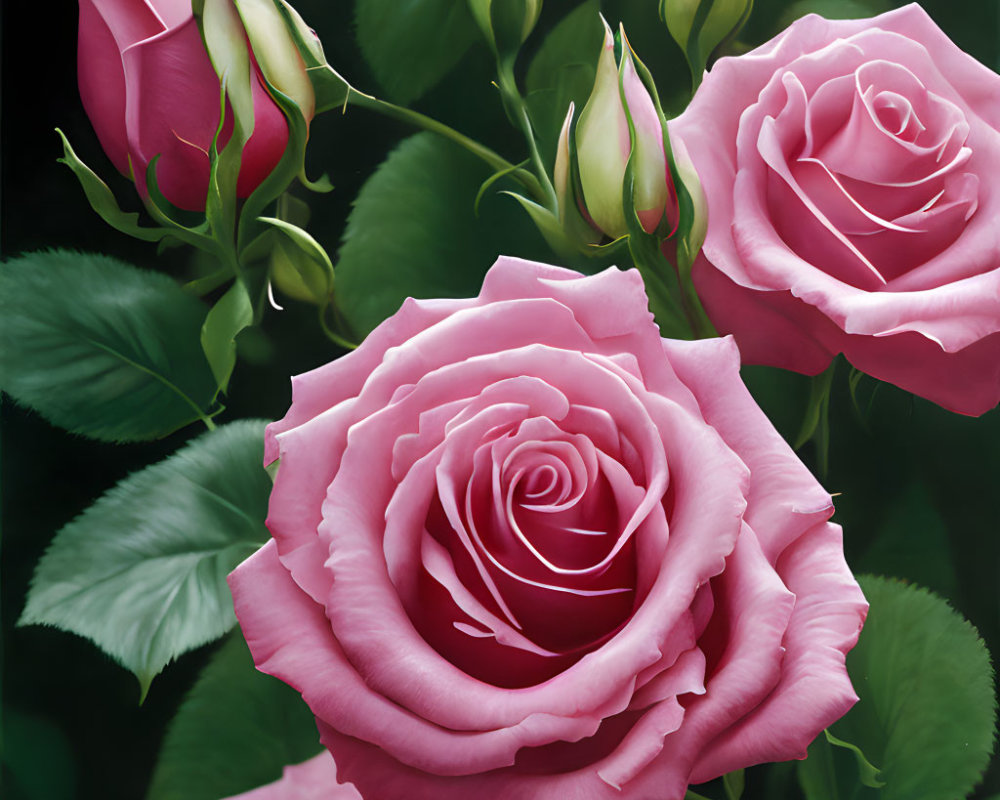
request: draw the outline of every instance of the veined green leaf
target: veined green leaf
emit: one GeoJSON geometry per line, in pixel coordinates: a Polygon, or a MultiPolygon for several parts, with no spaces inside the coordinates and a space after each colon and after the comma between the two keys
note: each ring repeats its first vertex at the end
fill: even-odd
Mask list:
{"type": "Polygon", "coordinates": [[[356,333],[364,335],[399,308],[405,297],[472,297],[479,291],[483,276],[501,252],[527,257],[542,257],[541,239],[528,217],[510,198],[484,197],[478,218],[474,212],[474,203],[480,183],[488,176],[488,169],[474,157],[443,138],[424,132],[405,140],[366,183],[355,201],[336,265],[337,291],[334,300],[356,333]]]}
{"type": "Polygon", "coordinates": [[[107,256],[59,251],[45,251],[29,254],[0,265],[0,386],[18,402],[34,409],[52,423],[73,432],[107,441],[134,441],[160,438],[195,420],[208,417],[215,390],[214,379],[197,340],[205,315],[205,306],[164,275],[140,270],[107,256]]]}
{"type": "Polygon", "coordinates": [[[864,575],[859,581],[872,607],[858,644],[847,656],[847,666],[860,702],[830,729],[836,738],[856,744],[877,768],[885,785],[881,790],[881,800],[950,800],[967,795],[979,779],[993,749],[996,706],[990,657],[975,628],[932,592],[892,580],[864,575]]]}
{"type": "Polygon", "coordinates": [[[357,38],[363,54],[379,82],[393,101],[404,104],[410,103],[431,88],[453,68],[480,34],[466,2],[458,0],[412,0],[403,4],[395,0],[359,0],[355,7],[357,38]]]}
{"type": "Polygon", "coordinates": [[[143,697],[155,675],[176,656],[221,636],[236,623],[225,575],[268,539],[265,520],[271,483],[263,467],[263,420],[243,420],[207,432],[173,455],[126,478],[58,532],[36,569],[20,624],[47,624],[88,637],[138,677],[143,697]]]}

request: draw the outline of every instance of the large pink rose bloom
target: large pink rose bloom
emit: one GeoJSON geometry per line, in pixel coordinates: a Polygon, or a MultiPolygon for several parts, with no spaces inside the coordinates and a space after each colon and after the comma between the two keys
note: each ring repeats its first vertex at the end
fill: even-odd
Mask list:
{"type": "Polygon", "coordinates": [[[812,738],[856,702],[843,662],[866,614],[866,603],[843,559],[840,527],[829,523],[832,501],[775,431],[740,382],[738,352],[729,338],[685,343],[660,339],[637,271],[611,269],[592,277],[540,264],[500,258],[476,299],[408,301],[352,354],[295,379],[291,410],[267,430],[266,460],[280,460],[267,519],[274,538],[229,576],[237,615],[258,667],[294,686],[313,710],[328,755],[308,775],[333,774],[376,800],[682,798],[687,786],[754,763],[803,757],[812,738]]]}
{"type": "MultiPolygon", "coordinates": [[[[205,209],[209,177],[209,150],[220,120],[220,83],[205,48],[189,0],[79,0],[78,80],[82,102],[104,150],[117,169],[134,180],[145,198],[146,168],[157,154],[156,176],[159,189],[170,202],[189,211],[205,209]]],[[[244,149],[237,189],[239,197],[247,197],[277,165],[287,145],[288,129],[283,114],[271,98],[255,65],[251,82],[255,116],[253,133],[244,149]]],[[[227,117],[219,142],[220,151],[232,135],[232,109],[226,104],[227,117]]]]}
{"type": "Polygon", "coordinates": [[[916,4],[870,19],[833,22],[810,14],[773,40],[742,57],[720,59],[708,74],[687,110],[670,124],[670,134],[684,143],[702,182],[708,205],[708,229],[703,251],[694,268],[694,283],[717,329],[735,335],[745,361],[816,374],[840,351],[859,369],[964,414],[981,415],[1000,400],[1000,77],[957,48],[916,4]]]}

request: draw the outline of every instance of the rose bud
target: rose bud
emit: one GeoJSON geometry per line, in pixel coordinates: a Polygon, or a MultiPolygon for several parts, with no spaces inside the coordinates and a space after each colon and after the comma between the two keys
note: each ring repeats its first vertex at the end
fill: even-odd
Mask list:
{"type": "Polygon", "coordinates": [[[684,113],[670,123],[672,141],[684,142],[707,199],[708,223],[703,249],[692,270],[693,282],[709,316],[720,333],[733,333],[746,363],[772,365],[812,375],[823,371],[839,352],[860,370],[962,414],[980,415],[1000,402],[1000,250],[998,246],[1000,135],[1000,76],[960,50],[916,4],[871,19],[830,21],[812,14],[797,21],[775,39],[742,56],[717,60],[684,113]]]}
{"type": "MultiPolygon", "coordinates": [[[[146,169],[156,156],[156,184],[166,199],[180,208],[197,211],[205,208],[209,177],[209,152],[219,124],[221,85],[188,0],[108,0],[80,0],[78,78],[82,102],[105,152],[118,170],[135,181],[142,197],[147,197],[146,169]]],[[[214,10],[223,20],[237,19],[238,40],[231,26],[221,32],[206,29],[206,39],[227,35],[231,47],[252,47],[249,52],[253,119],[242,123],[253,131],[243,150],[236,192],[246,198],[278,164],[288,143],[288,127],[285,117],[267,90],[265,80],[293,99],[308,122],[313,113],[312,90],[299,54],[272,2],[242,0],[234,8],[229,0],[207,0],[206,17],[214,10]]],[[[233,134],[233,109],[227,99],[223,127],[216,146],[220,152],[233,134]]]]}
{"type": "MultiPolygon", "coordinates": [[[[629,157],[633,155],[633,204],[642,228],[648,233],[655,231],[672,201],[663,141],[664,131],[652,99],[636,71],[632,51],[621,29],[622,55],[620,63],[616,65],[614,53],[615,43],[611,30],[604,21],[605,38],[597,66],[594,86],[577,124],[575,137],[580,181],[586,213],[598,229],[612,238],[618,238],[628,233],[623,202],[623,182],[629,157]],[[630,136],[629,115],[632,120],[634,137],[630,136]]],[[[560,147],[557,156],[556,172],[566,168],[557,162],[563,157],[564,148],[560,147]]]]}
{"type": "Polygon", "coordinates": [[[382,800],[467,800],[478,798],[633,800],[683,800],[686,788],[752,764],[804,757],[810,741],[856,703],[844,657],[857,640],[868,606],[843,557],[841,528],[830,521],[832,500],[769,422],[740,380],[738,352],[731,338],[679,341],[660,338],[638,271],[611,268],[593,276],[501,256],[474,299],[408,300],[352,353],[293,379],[292,406],[265,434],[265,460],[275,471],[267,522],[273,538],[229,575],[235,610],[257,667],[298,689],[315,716],[325,753],[250,796],[254,799],[360,797],[382,800]]]}
{"type": "Polygon", "coordinates": [[[659,0],[660,14],[673,38],[691,61],[690,65],[696,82],[700,82],[702,70],[714,51],[735,37],[746,21],[752,9],[752,0],[731,0],[712,2],[708,0],[659,0]],[[709,3],[709,9],[696,32],[694,28],[699,9],[705,3],[709,3]],[[691,41],[691,34],[695,33],[695,42],[691,41]]]}
{"type": "Polygon", "coordinates": [[[515,52],[531,33],[541,12],[542,0],[501,0],[497,3],[493,0],[468,0],[469,8],[478,26],[493,49],[499,54],[515,52]]]}

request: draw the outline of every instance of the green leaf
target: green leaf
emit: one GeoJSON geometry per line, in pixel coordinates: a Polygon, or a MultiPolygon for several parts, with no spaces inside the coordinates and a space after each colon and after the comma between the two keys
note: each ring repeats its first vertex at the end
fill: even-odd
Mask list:
{"type": "Polygon", "coordinates": [[[271,482],[263,468],[263,421],[247,419],[207,432],[173,455],[126,478],[58,532],[35,571],[25,608],[18,625],[46,624],[87,637],[138,677],[144,697],[153,677],[176,656],[221,636],[236,623],[225,575],[269,537],[264,525],[271,482]]]}
{"type": "Polygon", "coordinates": [[[31,407],[52,423],[75,433],[107,441],[136,441],[160,438],[208,414],[215,393],[214,380],[198,343],[198,332],[205,317],[205,307],[166,276],[142,271],[108,256],[63,251],[41,251],[0,264],[0,386],[18,402],[31,407]]]}
{"type": "Polygon", "coordinates": [[[56,132],[62,141],[64,156],[57,161],[68,166],[77,177],[92,208],[111,226],[121,232],[139,239],[152,242],[161,240],[169,233],[168,229],[160,227],[143,227],[138,224],[139,213],[122,211],[110,188],[98,175],[79,159],[63,132],[57,128],[56,132]]]}
{"type": "Polygon", "coordinates": [[[888,579],[864,576],[859,580],[872,607],[858,644],[848,655],[847,666],[860,702],[831,729],[836,738],[856,744],[880,770],[882,800],[950,800],[967,795],[979,779],[992,753],[996,705],[990,656],[974,627],[931,592],[888,579]]]}
{"type": "Polygon", "coordinates": [[[745,773],[744,769],[739,769],[723,775],[722,780],[727,800],[739,800],[742,796],[745,786],[745,773]]]}
{"type": "Polygon", "coordinates": [[[418,98],[431,88],[453,68],[480,34],[465,2],[460,0],[411,0],[403,4],[395,0],[358,0],[355,11],[357,38],[363,54],[380,84],[395,102],[407,104],[418,98]]]}
{"type": "Polygon", "coordinates": [[[253,323],[253,309],[249,294],[244,283],[238,279],[216,303],[208,314],[201,330],[201,344],[219,389],[225,392],[236,361],[236,335],[253,323]]]}
{"type": "Polygon", "coordinates": [[[570,103],[575,102],[577,110],[583,108],[593,88],[596,64],[603,38],[603,28],[599,17],[600,3],[595,0],[586,0],[562,19],[547,35],[529,67],[525,81],[526,99],[534,129],[538,133],[540,153],[550,162],[554,159],[557,140],[570,103]]]}
{"type": "Polygon", "coordinates": [[[539,237],[526,214],[509,198],[485,197],[479,218],[472,211],[478,189],[490,172],[478,159],[438,136],[423,132],[404,141],[368,180],[355,200],[337,262],[337,290],[335,301],[355,332],[362,336],[396,311],[406,297],[451,297],[474,296],[480,288],[483,276],[501,252],[539,258],[539,237]]]}
{"type": "Polygon", "coordinates": [[[216,652],[181,706],[166,735],[153,777],[147,800],[219,800],[279,779],[285,765],[304,761],[322,750],[312,714],[296,692],[278,680],[255,670],[249,651],[241,636],[234,634],[216,652]]]}

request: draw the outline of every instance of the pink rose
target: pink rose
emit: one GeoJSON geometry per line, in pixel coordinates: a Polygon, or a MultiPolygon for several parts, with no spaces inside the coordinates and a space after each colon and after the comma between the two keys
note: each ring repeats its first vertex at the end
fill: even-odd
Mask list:
{"type": "MultiPolygon", "coordinates": [[[[205,207],[209,176],[208,153],[220,119],[220,83],[202,41],[189,0],[80,0],[78,75],[81,100],[106,154],[120,172],[134,179],[144,197],[146,168],[156,155],[161,155],[155,170],[159,189],[170,202],[187,210],[201,210],[205,207]]],[[[251,84],[255,119],[253,133],[244,149],[237,190],[239,197],[247,197],[277,165],[288,143],[288,127],[283,114],[267,92],[255,59],[251,84]]],[[[225,125],[219,140],[220,150],[230,138],[233,129],[232,111],[227,102],[225,125]]],[[[302,110],[311,117],[311,107],[302,110]]]]}
{"type": "Polygon", "coordinates": [[[683,141],[702,182],[708,205],[708,229],[703,251],[694,268],[694,283],[717,329],[734,334],[745,361],[816,374],[840,351],[859,369],[962,413],[980,415],[1000,402],[1000,106],[1000,77],[957,48],[916,4],[871,19],[832,21],[808,15],[765,45],[741,57],[720,59],[708,74],[687,110],[670,125],[671,136],[683,141]]]}
{"type": "MultiPolygon", "coordinates": [[[[311,708],[340,777],[369,799],[464,800],[471,798],[682,798],[687,786],[757,762],[803,757],[811,738],[845,712],[856,700],[843,664],[867,612],[864,599],[845,563],[830,498],[771,426],[740,381],[737,349],[730,339],[683,342],[661,340],[637,272],[611,269],[592,277],[540,264],[501,257],[476,299],[408,301],[352,354],[295,379],[290,412],[267,430],[266,461],[280,460],[267,519],[274,538],[229,576],[236,612],[258,667],[296,687],[311,708]]],[[[334,767],[325,755],[315,774],[334,767]]]]}

